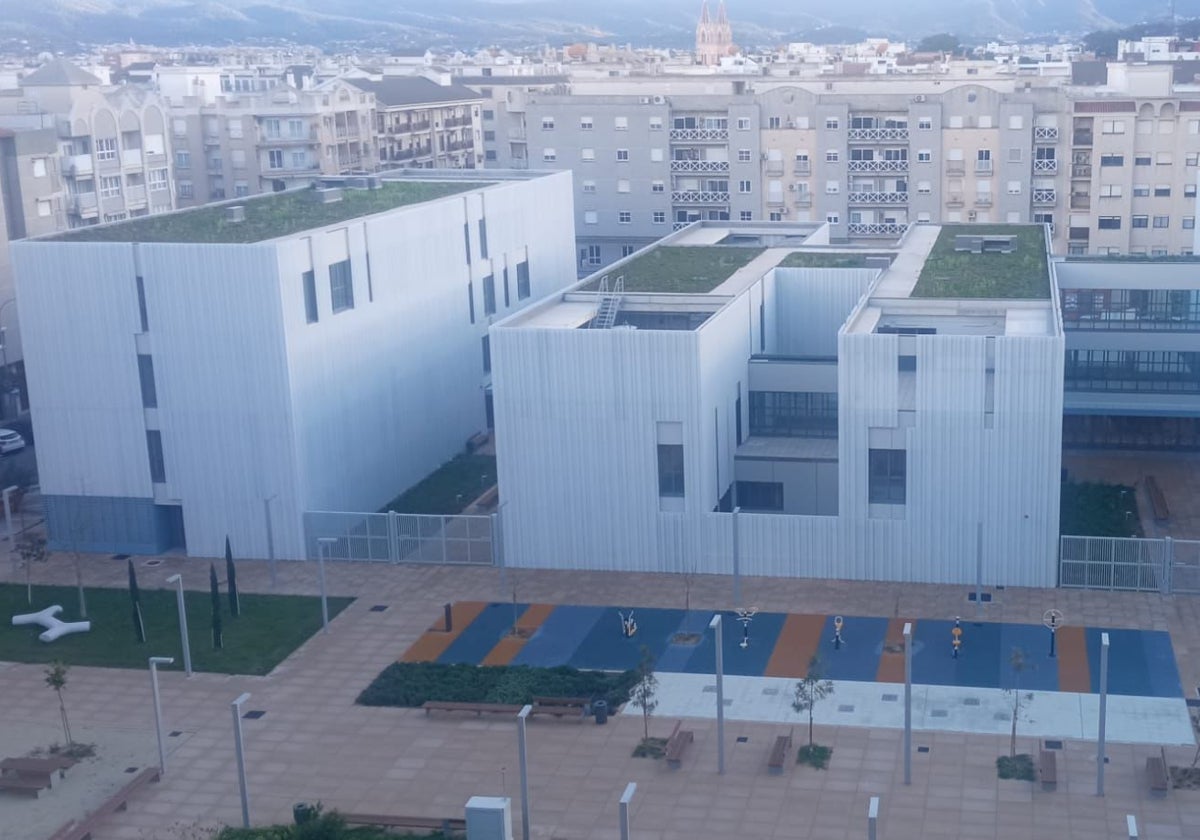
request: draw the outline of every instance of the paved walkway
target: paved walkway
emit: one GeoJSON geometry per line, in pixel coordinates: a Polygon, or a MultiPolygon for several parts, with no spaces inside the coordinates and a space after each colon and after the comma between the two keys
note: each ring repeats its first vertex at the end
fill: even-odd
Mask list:
{"type": "MultiPolygon", "coordinates": [[[[509,599],[515,579],[519,600],[546,603],[619,603],[682,608],[685,596],[680,579],[665,575],[532,571],[451,568],[338,565],[329,568],[329,593],[360,596],[339,618],[266,677],[162,674],[163,706],[171,741],[166,777],[101,826],[95,840],[183,837],[171,828],[240,820],[229,703],[244,690],[252,695],[246,707],[266,714],[244,722],[253,821],[286,821],[295,802],[320,800],[329,808],[435,816],[459,814],[472,794],[519,796],[514,723],[353,705],[356,694],[438,619],[444,601],[509,599]]],[[[1200,822],[1200,792],[1173,791],[1166,799],[1150,799],[1142,776],[1145,759],[1159,748],[1135,744],[1112,744],[1105,799],[1094,797],[1095,744],[1068,739],[1060,758],[1058,791],[1048,793],[1027,783],[996,780],[994,760],[1008,749],[1008,737],[931,731],[919,735],[911,788],[902,784],[901,735],[895,728],[818,725],[816,739],[835,748],[826,772],[790,765],[781,777],[766,774],[766,754],[781,725],[731,721],[728,727],[728,774],[717,777],[714,722],[693,720],[696,739],[679,771],[629,756],[643,729],[637,716],[620,715],[604,726],[537,720],[529,728],[533,838],[544,840],[612,840],[616,835],[616,801],[628,780],[639,783],[632,819],[638,838],[865,838],[867,799],[882,797],[880,840],[1003,838],[1124,838],[1125,813],[1137,814],[1144,838],[1193,837],[1200,822]]],[[[1200,626],[1200,599],[1152,595],[1008,589],[982,610],[986,620],[1035,622],[1052,605],[1080,624],[1170,630],[1184,687],[1200,682],[1195,644],[1200,626]]],[[[742,589],[765,610],[943,618],[970,614],[965,588],[749,578],[742,589]]],[[[146,672],[74,668],[67,699],[75,726],[141,733],[152,744],[152,713],[146,672]]],[[[13,728],[59,724],[40,666],[0,665],[0,743],[13,728]]],[[[164,586],[165,577],[182,570],[188,586],[205,587],[207,564],[170,557],[161,567],[141,571],[141,587],[164,586]]],[[[728,606],[730,585],[726,578],[700,577],[690,589],[691,607],[702,610],[728,606]]],[[[316,569],[309,564],[281,564],[279,591],[316,593],[316,569]]],[[[125,562],[92,557],[85,573],[89,585],[124,585],[125,562]]],[[[244,592],[268,590],[266,563],[242,562],[238,577],[244,592]]],[[[66,557],[35,569],[35,582],[70,582],[74,576],[66,557]]],[[[22,840],[21,827],[0,797],[0,838],[22,840]]],[[[1190,764],[1193,748],[1167,747],[1171,763],[1190,764]]],[[[650,722],[654,732],[666,735],[675,720],[661,712],[650,722]]],[[[0,579],[15,579],[9,563],[0,562],[0,579]]],[[[1035,750],[1035,738],[1021,735],[1020,749],[1035,750]]]]}

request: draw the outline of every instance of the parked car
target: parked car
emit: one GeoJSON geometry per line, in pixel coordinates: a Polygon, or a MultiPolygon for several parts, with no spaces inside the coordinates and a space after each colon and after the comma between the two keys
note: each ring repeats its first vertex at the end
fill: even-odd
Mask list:
{"type": "Polygon", "coordinates": [[[26,444],[25,439],[18,433],[9,429],[0,429],[0,454],[6,454],[10,452],[18,451],[25,448],[26,444]]]}

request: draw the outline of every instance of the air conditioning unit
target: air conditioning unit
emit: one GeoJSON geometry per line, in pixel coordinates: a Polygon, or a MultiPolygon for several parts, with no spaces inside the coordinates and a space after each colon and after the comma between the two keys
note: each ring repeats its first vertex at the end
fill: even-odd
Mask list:
{"type": "Polygon", "coordinates": [[[795,128],[795,124],[793,120],[790,120],[786,121],[786,127],[789,129],[793,129],[795,128]]]}
{"type": "Polygon", "coordinates": [[[788,190],[792,192],[796,191],[796,184],[791,182],[788,186],[788,190]]]}
{"type": "Polygon", "coordinates": [[[640,97],[640,104],[649,104],[651,103],[651,99],[652,98],[643,96],[644,97],[640,97]]]}
{"type": "Polygon", "coordinates": [[[968,221],[975,221],[977,217],[977,212],[973,210],[968,211],[968,221]]]}
{"type": "Polygon", "coordinates": [[[920,94],[913,97],[912,101],[915,103],[922,103],[926,101],[927,97],[923,94],[920,94]]]}
{"type": "Polygon", "coordinates": [[[666,98],[661,95],[657,95],[652,98],[654,104],[666,104],[666,98]]]}
{"type": "Polygon", "coordinates": [[[788,215],[790,211],[791,210],[787,207],[785,206],[781,208],[779,212],[783,215],[788,215]]]}

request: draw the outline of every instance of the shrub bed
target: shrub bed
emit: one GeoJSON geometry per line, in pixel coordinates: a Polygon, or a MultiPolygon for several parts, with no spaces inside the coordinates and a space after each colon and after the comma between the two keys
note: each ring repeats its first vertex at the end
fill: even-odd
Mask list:
{"type": "Polygon", "coordinates": [[[582,697],[607,700],[611,710],[628,701],[630,691],[638,678],[633,670],[617,673],[580,670],[568,667],[540,668],[525,666],[477,666],[466,664],[425,663],[395,663],[389,666],[359,695],[357,703],[370,706],[419,707],[428,700],[444,701],[519,704],[531,703],[534,696],[563,697],[582,697]]]}

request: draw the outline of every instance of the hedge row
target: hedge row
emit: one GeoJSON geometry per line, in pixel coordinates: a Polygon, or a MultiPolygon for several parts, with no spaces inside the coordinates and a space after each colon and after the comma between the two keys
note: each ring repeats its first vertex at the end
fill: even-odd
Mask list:
{"type": "Polygon", "coordinates": [[[618,673],[580,670],[568,667],[542,668],[523,666],[477,666],[464,664],[414,663],[394,663],[384,670],[358,697],[358,704],[373,706],[420,707],[426,700],[517,704],[531,703],[534,696],[565,697],[585,697],[591,699],[605,699],[613,709],[628,701],[630,692],[638,678],[633,670],[618,673]]]}

